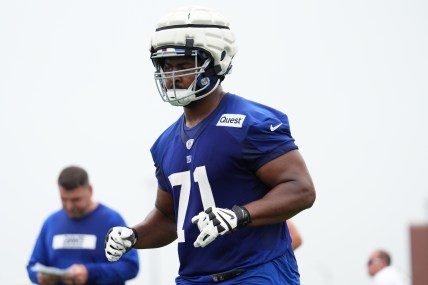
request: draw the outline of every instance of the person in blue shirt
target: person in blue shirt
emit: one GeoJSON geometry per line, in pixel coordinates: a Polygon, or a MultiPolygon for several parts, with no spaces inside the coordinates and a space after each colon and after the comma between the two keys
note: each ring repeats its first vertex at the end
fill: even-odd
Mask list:
{"type": "MultiPolygon", "coordinates": [[[[229,21],[216,11],[202,6],[185,6],[172,11],[157,23],[156,30],[151,39],[151,58],[155,68],[154,78],[161,98],[174,106],[183,106],[183,115],[161,134],[151,148],[158,184],[155,206],[145,220],[131,228],[118,226],[111,228],[106,235],[105,252],[108,259],[113,262],[125,257],[131,248],[143,249],[161,247],[177,240],[180,265],[176,284],[294,284],[300,284],[300,277],[286,221],[300,212],[311,207],[316,199],[315,189],[307,167],[291,134],[289,121],[286,114],[273,108],[224,91],[221,83],[231,69],[231,62],[237,50],[234,36],[229,26],[229,21]]],[[[255,77],[244,84],[256,84],[257,67],[253,67],[255,77]]]]}
{"type": "Polygon", "coordinates": [[[132,250],[122,259],[116,263],[112,263],[107,260],[104,253],[104,243],[105,233],[114,225],[126,226],[125,222],[119,213],[100,203],[96,202],[92,199],[93,189],[87,173],[82,167],[70,166],[63,169],[58,178],[58,184],[62,205],[62,209],[52,214],[45,220],[38,236],[31,256],[27,266],[28,276],[33,283],[45,285],[62,284],[112,284],[116,285],[125,284],[125,281],[136,277],[139,271],[139,258],[136,250],[132,250]],[[68,270],[65,275],[48,274],[33,270],[36,264],[68,270]]]}

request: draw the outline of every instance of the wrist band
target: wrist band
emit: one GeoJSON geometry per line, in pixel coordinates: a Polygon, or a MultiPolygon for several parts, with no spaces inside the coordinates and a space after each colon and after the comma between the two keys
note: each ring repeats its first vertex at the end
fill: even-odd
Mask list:
{"type": "Polygon", "coordinates": [[[244,207],[235,205],[232,208],[233,212],[236,214],[237,218],[237,229],[247,226],[250,222],[251,224],[251,217],[248,210],[244,207]]]}

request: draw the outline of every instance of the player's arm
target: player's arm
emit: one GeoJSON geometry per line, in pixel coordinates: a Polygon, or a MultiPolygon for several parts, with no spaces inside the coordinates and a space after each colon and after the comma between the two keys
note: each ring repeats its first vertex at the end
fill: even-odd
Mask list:
{"type": "Polygon", "coordinates": [[[312,180],[306,167],[305,163],[298,150],[293,150],[267,163],[257,171],[258,178],[268,186],[271,190],[262,198],[245,205],[235,205],[230,209],[211,207],[208,208],[192,218],[192,222],[198,226],[200,233],[194,243],[194,247],[204,247],[216,239],[218,235],[222,235],[233,232],[248,225],[256,226],[284,222],[299,212],[307,208],[311,207],[315,200],[315,192],[312,180]]]}
{"type": "Polygon", "coordinates": [[[127,227],[112,227],[106,235],[104,248],[106,257],[110,261],[116,261],[120,259],[124,253],[128,252],[130,249],[135,248],[141,249],[146,248],[155,248],[164,246],[174,241],[177,237],[176,227],[174,215],[174,206],[172,197],[168,192],[158,189],[155,207],[148,215],[143,222],[131,228],[127,227]]]}
{"type": "Polygon", "coordinates": [[[173,198],[168,192],[158,189],[156,198],[155,207],[148,215],[143,222],[133,227],[136,231],[138,235],[138,238],[133,248],[145,249],[143,248],[155,248],[167,245],[174,241],[177,237],[175,218],[173,198]]]}
{"type": "Polygon", "coordinates": [[[298,213],[312,206],[315,200],[316,196],[314,185],[303,158],[298,150],[293,150],[263,165],[257,172],[258,178],[271,189],[263,198],[244,205],[251,217],[251,225],[255,226],[282,222],[289,219],[298,213]]]}

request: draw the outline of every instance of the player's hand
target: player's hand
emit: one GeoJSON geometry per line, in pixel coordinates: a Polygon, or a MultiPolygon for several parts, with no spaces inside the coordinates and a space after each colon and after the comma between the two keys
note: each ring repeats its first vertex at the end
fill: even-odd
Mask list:
{"type": "Polygon", "coordinates": [[[116,261],[120,259],[123,254],[129,251],[136,242],[138,237],[136,232],[134,229],[127,227],[112,227],[108,232],[105,239],[104,247],[106,256],[109,261],[116,261]]]}
{"type": "Polygon", "coordinates": [[[223,235],[235,231],[251,222],[251,219],[247,209],[243,207],[235,206],[231,210],[222,208],[210,207],[200,213],[192,218],[192,223],[197,224],[200,231],[199,235],[194,243],[194,247],[204,247],[216,239],[218,235],[223,235]]]}

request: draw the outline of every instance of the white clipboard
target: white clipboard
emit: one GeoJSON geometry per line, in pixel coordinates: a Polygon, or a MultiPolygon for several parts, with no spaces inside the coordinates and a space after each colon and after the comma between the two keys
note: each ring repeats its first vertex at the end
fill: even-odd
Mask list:
{"type": "Polygon", "coordinates": [[[62,269],[54,267],[46,266],[42,264],[38,263],[36,263],[31,269],[36,272],[38,272],[46,274],[61,276],[66,274],[71,272],[70,271],[69,269],[62,269]]]}

